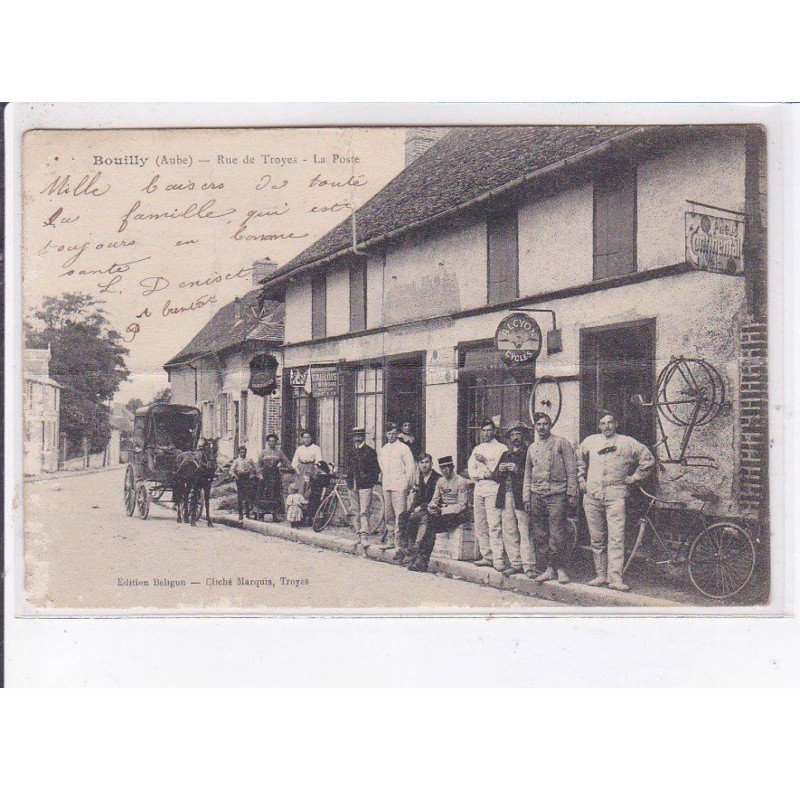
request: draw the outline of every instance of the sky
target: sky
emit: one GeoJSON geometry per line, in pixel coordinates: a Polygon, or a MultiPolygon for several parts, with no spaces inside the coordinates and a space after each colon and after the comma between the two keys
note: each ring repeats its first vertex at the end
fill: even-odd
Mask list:
{"type": "Polygon", "coordinates": [[[122,385],[114,400],[122,403],[134,397],[147,401],[168,383],[163,364],[183,348],[222,306],[253,289],[252,262],[268,257],[281,266],[318,239],[389,182],[404,166],[404,128],[109,130],[39,130],[26,133],[23,143],[23,293],[26,312],[38,305],[44,296],[58,296],[66,292],[87,292],[103,302],[111,323],[126,340],[131,379],[122,385]]]}

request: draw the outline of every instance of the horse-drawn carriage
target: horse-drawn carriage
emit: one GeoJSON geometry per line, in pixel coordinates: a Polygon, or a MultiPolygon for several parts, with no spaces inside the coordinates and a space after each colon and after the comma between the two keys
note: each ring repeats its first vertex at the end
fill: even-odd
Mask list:
{"type": "MultiPolygon", "coordinates": [[[[183,454],[194,453],[198,448],[201,432],[201,412],[193,406],[170,404],[155,404],[139,408],[135,413],[132,449],[124,481],[124,499],[126,512],[130,517],[137,511],[141,519],[146,519],[149,513],[151,501],[158,502],[169,490],[173,503],[179,502],[181,489],[184,483],[179,475],[179,460],[183,454]]],[[[193,521],[200,513],[199,504],[195,503],[192,512],[193,521]]]]}

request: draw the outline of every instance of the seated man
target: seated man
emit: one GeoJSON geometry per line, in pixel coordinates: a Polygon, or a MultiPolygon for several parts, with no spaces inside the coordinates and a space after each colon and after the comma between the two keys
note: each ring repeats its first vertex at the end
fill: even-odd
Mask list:
{"type": "Polygon", "coordinates": [[[469,506],[470,483],[455,472],[452,457],[448,456],[439,459],[438,463],[443,476],[437,481],[432,499],[427,508],[427,512],[420,523],[418,537],[418,553],[415,559],[407,568],[413,571],[427,571],[430,557],[434,547],[437,533],[454,530],[460,525],[471,521],[469,506]]]}
{"type": "Polygon", "coordinates": [[[420,524],[427,513],[428,504],[432,501],[438,479],[443,477],[432,468],[432,456],[426,453],[420,456],[418,460],[419,473],[417,482],[412,490],[412,494],[409,500],[409,511],[404,514],[400,529],[400,533],[397,551],[393,560],[408,566],[416,558],[416,540],[420,524]]]}

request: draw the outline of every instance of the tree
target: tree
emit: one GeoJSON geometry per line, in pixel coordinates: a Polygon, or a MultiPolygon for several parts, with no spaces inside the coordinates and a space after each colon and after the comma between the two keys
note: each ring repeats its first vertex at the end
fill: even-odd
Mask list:
{"type": "Polygon", "coordinates": [[[125,360],[129,352],[122,342],[121,334],[111,328],[102,303],[86,293],[66,293],[58,297],[46,296],[39,307],[33,311],[25,326],[26,347],[51,347],[50,375],[62,386],[60,420],[61,430],[66,434],[72,448],[78,447],[83,436],[89,436],[91,451],[96,452],[104,447],[109,437],[109,403],[120,385],[129,375],[125,360]]]}
{"type": "Polygon", "coordinates": [[[125,404],[125,408],[133,414],[139,408],[145,405],[144,401],[139,398],[132,398],[125,404]]]}
{"type": "Polygon", "coordinates": [[[169,404],[171,401],[171,388],[165,387],[157,392],[154,396],[151,402],[154,404],[169,404]]]}

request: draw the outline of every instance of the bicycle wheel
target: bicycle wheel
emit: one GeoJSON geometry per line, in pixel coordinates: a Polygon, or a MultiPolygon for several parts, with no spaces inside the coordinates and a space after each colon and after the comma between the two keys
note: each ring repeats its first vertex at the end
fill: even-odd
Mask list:
{"type": "Polygon", "coordinates": [[[756,556],[754,543],[748,531],[733,523],[719,522],[706,527],[694,540],[689,551],[688,564],[689,577],[695,588],[704,595],[713,599],[725,599],[733,596],[745,588],[751,579],[755,568],[756,556]]]}
{"type": "Polygon", "coordinates": [[[312,527],[315,532],[320,532],[330,523],[334,516],[337,506],[337,498],[336,494],[332,492],[322,501],[315,514],[312,523],[312,527]]]}
{"type": "Polygon", "coordinates": [[[375,534],[383,527],[384,523],[385,508],[383,494],[382,490],[377,488],[373,488],[368,519],[368,533],[375,534]]]}

